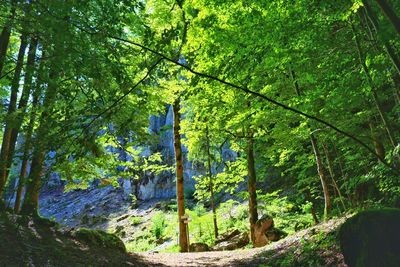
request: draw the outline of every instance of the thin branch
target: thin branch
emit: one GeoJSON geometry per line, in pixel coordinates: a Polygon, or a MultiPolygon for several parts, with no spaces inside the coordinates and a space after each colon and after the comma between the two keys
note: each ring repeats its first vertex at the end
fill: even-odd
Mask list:
{"type": "Polygon", "coordinates": [[[302,111],[292,107],[288,106],[269,97],[258,92],[251,90],[246,87],[237,85],[212,75],[205,73],[200,72],[193,69],[191,67],[169,57],[157,51],[135,42],[119,37],[113,36],[109,36],[109,38],[130,44],[139,47],[144,50],[152,53],[159,56],[163,59],[174,64],[183,68],[195,75],[211,80],[216,81],[220,83],[242,91],[256,96],[265,100],[276,106],[278,106],[284,109],[300,115],[307,118],[318,122],[351,139],[367,150],[369,153],[375,157],[385,165],[393,170],[397,173],[399,172],[396,168],[390,165],[385,159],[380,156],[372,149],[365,143],[355,136],[343,130],[324,120],[312,115],[306,113],[302,111]]]}
{"type": "Polygon", "coordinates": [[[13,72],[16,68],[14,68],[12,69],[6,73],[1,76],[0,75],[0,80],[4,78],[13,72]]]}

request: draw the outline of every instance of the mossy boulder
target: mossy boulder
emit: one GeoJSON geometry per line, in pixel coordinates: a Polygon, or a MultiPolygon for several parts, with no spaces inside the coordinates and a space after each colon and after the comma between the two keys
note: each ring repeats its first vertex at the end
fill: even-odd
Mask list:
{"type": "Polygon", "coordinates": [[[126,249],[124,244],[120,238],[113,234],[107,233],[101,230],[92,230],[84,228],[80,228],[82,229],[78,229],[74,234],[74,237],[90,245],[93,245],[110,249],[114,249],[118,250],[122,252],[126,252],[126,249]]]}
{"type": "Polygon", "coordinates": [[[340,244],[345,260],[349,267],[373,267],[378,266],[383,267],[400,266],[400,209],[381,209],[377,210],[369,210],[361,212],[346,221],[341,227],[339,232],[340,244]]]}

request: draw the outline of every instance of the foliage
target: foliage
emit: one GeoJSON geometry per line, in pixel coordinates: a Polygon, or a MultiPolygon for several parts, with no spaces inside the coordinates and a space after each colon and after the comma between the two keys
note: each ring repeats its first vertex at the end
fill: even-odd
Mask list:
{"type": "Polygon", "coordinates": [[[227,202],[221,203],[217,213],[220,221],[225,222],[220,225],[220,229],[222,233],[231,231],[235,229],[248,232],[249,230],[247,215],[247,206],[240,203],[240,202],[233,200],[227,200],[227,202]]]}
{"type": "Polygon", "coordinates": [[[196,205],[193,210],[187,210],[187,214],[190,218],[189,225],[189,229],[191,234],[190,238],[192,243],[205,243],[209,245],[213,244],[215,240],[214,236],[213,219],[212,214],[205,209],[202,205],[196,205]]]}
{"type": "Polygon", "coordinates": [[[280,196],[281,191],[275,191],[275,192],[264,194],[258,193],[259,205],[259,210],[261,210],[262,214],[266,214],[272,217],[274,220],[275,227],[283,230],[287,233],[293,233],[303,228],[311,227],[313,220],[310,211],[311,203],[307,202],[303,204],[294,203],[288,200],[288,196],[280,196]]]}
{"type": "Polygon", "coordinates": [[[154,236],[157,239],[159,239],[163,237],[164,235],[166,224],[166,218],[164,213],[162,212],[158,212],[151,218],[152,224],[150,230],[150,231],[154,236]]]}
{"type": "MultiPolygon", "coordinates": [[[[161,1],[157,0],[135,1],[104,0],[98,1],[76,1],[45,0],[41,1],[5,1],[0,7],[0,25],[3,39],[0,58],[0,100],[3,105],[0,111],[2,144],[0,162],[0,197],[12,197],[18,179],[22,159],[32,167],[26,180],[26,206],[37,210],[41,181],[55,170],[68,183],[65,189],[87,188],[97,178],[101,185],[118,185],[118,178],[139,179],[172,172],[172,159],[163,159],[157,145],[159,139],[170,135],[149,132],[149,117],[165,114],[166,107],[179,98],[182,121],[181,135],[188,152],[186,156],[197,168],[195,192],[188,188],[185,192],[187,199],[195,198],[202,205],[220,201],[225,196],[234,195],[231,200],[220,204],[218,214],[221,230],[248,229],[246,206],[232,199],[245,200],[248,194],[241,188],[248,177],[247,147],[250,139],[254,144],[255,166],[257,170],[259,211],[274,217],[276,225],[289,232],[311,225],[332,198],[334,214],[340,215],[347,210],[369,205],[399,205],[399,146],[400,64],[398,59],[400,44],[398,35],[375,1],[365,0],[313,2],[304,0],[294,1],[226,1],[210,0],[161,1]],[[30,47],[21,53],[23,59],[20,66],[16,57],[25,37],[30,47]],[[14,138],[8,138],[5,132],[11,128],[14,138]],[[318,141],[314,148],[309,141],[311,136],[318,141]],[[28,57],[34,53],[33,61],[28,64],[28,57]]],[[[209,213],[196,206],[191,210],[193,239],[212,243],[209,213]]],[[[150,231],[157,238],[176,238],[176,224],[172,213],[155,215],[150,231]]],[[[397,12],[400,7],[398,1],[391,1],[391,9],[397,12]]],[[[148,248],[154,245],[152,240],[138,246],[148,248]]]]}
{"type": "Polygon", "coordinates": [[[142,223],[143,219],[142,217],[133,216],[132,215],[129,219],[132,225],[135,226],[136,226],[142,223]]]}

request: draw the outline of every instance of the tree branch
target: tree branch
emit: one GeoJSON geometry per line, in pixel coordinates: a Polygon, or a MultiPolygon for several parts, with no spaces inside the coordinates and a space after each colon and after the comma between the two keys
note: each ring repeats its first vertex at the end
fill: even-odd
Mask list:
{"type": "Polygon", "coordinates": [[[167,61],[183,68],[195,75],[211,80],[216,81],[220,83],[247,93],[258,97],[274,105],[302,116],[312,120],[318,122],[351,139],[358,144],[364,148],[386,166],[393,170],[397,173],[399,172],[396,168],[389,164],[385,159],[381,157],[372,149],[365,143],[359,139],[355,136],[343,130],[324,120],[312,115],[306,113],[302,111],[292,107],[288,106],[269,97],[258,92],[251,90],[246,87],[237,85],[212,75],[205,73],[199,72],[187,65],[171,58],[159,52],[136,42],[125,39],[120,37],[112,36],[108,36],[109,38],[133,45],[159,56],[163,59],[167,61]]]}

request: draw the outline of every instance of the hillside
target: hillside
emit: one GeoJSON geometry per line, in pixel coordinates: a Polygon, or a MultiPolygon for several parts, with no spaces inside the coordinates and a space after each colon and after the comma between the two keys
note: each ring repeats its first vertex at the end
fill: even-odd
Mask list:
{"type": "Polygon", "coordinates": [[[66,230],[61,231],[56,224],[48,220],[23,216],[15,215],[8,213],[0,213],[0,266],[97,266],[156,266],[145,261],[139,256],[125,253],[123,243],[109,236],[103,235],[104,239],[100,238],[87,238],[87,236],[66,230]]]}
{"type": "Polygon", "coordinates": [[[104,240],[100,242],[99,239],[83,237],[71,230],[59,230],[56,224],[43,219],[38,219],[6,213],[1,213],[0,218],[0,235],[2,239],[0,246],[0,266],[302,266],[306,265],[315,266],[346,266],[337,244],[336,237],[337,228],[343,223],[344,218],[338,219],[304,230],[263,248],[216,252],[192,253],[177,254],[173,253],[125,253],[118,242],[112,242],[110,238],[104,240]]]}

